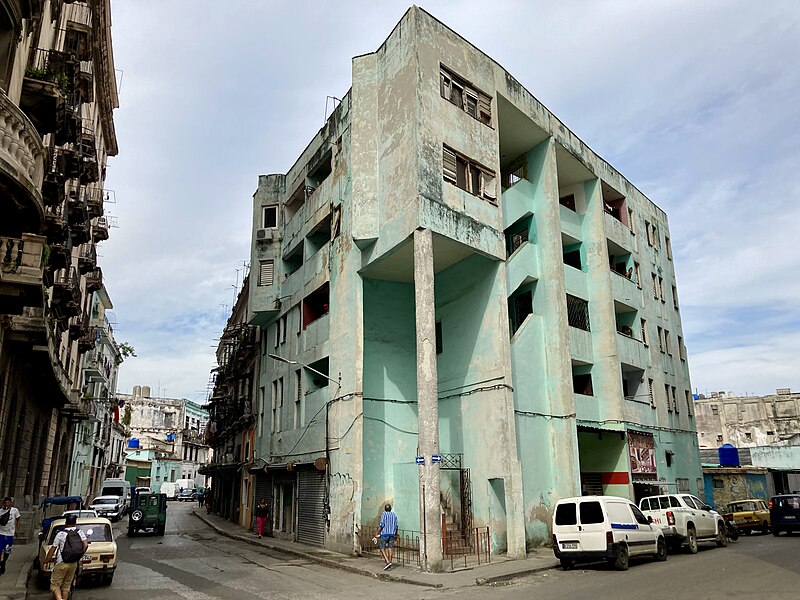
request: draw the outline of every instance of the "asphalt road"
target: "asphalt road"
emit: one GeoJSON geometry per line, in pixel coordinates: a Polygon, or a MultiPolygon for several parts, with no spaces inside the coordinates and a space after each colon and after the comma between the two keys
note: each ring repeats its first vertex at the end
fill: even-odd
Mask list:
{"type": "MultiPolygon", "coordinates": [[[[402,600],[446,598],[485,600],[487,595],[500,600],[518,600],[538,597],[550,600],[613,598],[617,600],[647,600],[695,598],[706,600],[739,598],[776,599],[796,598],[800,586],[800,535],[788,536],[757,535],[745,537],[725,548],[717,549],[714,544],[702,545],[698,555],[679,554],[670,556],[666,563],[654,563],[649,559],[633,560],[629,572],[617,572],[602,563],[565,572],[554,570],[491,586],[438,590],[377,580],[320,566],[316,563],[270,551],[266,554],[253,546],[218,535],[190,513],[192,504],[171,502],[169,506],[167,533],[162,537],[141,534],[131,539],[127,537],[123,523],[115,525],[120,563],[112,585],[108,587],[88,584],[77,589],[74,600],[112,600],[135,597],[150,600],[190,599],[194,600],[319,599],[346,599],[359,598],[402,600]]],[[[34,600],[50,599],[50,593],[35,586],[35,578],[30,579],[28,597],[34,600]]]]}

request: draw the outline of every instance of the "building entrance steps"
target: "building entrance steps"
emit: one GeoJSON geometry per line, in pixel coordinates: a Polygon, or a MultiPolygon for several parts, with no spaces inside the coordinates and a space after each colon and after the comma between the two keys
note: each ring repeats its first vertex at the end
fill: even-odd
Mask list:
{"type": "Polygon", "coordinates": [[[508,559],[503,555],[493,555],[491,564],[451,569],[449,559],[443,562],[443,573],[424,573],[416,566],[395,564],[390,570],[385,571],[382,559],[373,555],[351,556],[305,544],[272,538],[259,538],[250,531],[219,516],[207,513],[203,510],[193,509],[194,514],[219,534],[256,546],[277,551],[320,563],[331,568],[335,568],[383,580],[430,587],[451,589],[489,584],[556,568],[559,564],[548,547],[529,551],[525,559],[517,560],[508,559]]]}

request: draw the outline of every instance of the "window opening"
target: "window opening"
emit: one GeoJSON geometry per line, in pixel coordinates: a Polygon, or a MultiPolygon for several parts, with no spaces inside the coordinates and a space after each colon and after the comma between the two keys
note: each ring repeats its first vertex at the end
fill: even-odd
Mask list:
{"type": "Polygon", "coordinates": [[[259,271],[258,286],[269,286],[273,285],[274,279],[274,260],[270,259],[259,261],[259,271]]]}
{"type": "Polygon", "coordinates": [[[491,127],[491,97],[479,90],[470,83],[441,66],[440,75],[440,92],[441,96],[468,114],[486,125],[491,127]]]}
{"type": "Polygon", "coordinates": [[[478,164],[448,148],[443,146],[443,176],[444,180],[455,185],[461,189],[496,204],[496,181],[494,172],[478,164]]]}
{"type": "Polygon", "coordinates": [[[589,396],[593,396],[593,388],[591,375],[590,373],[582,374],[578,374],[574,373],[572,377],[573,379],[573,389],[574,393],[589,396]]]}
{"type": "Polygon", "coordinates": [[[577,212],[576,203],[574,194],[569,194],[559,198],[559,204],[565,207],[574,212],[577,212]]]}
{"type": "Polygon", "coordinates": [[[302,305],[302,328],[306,329],[309,324],[328,314],[329,310],[329,295],[330,297],[329,285],[327,282],[319,288],[304,298],[302,305]]]}
{"type": "Polygon", "coordinates": [[[272,205],[263,207],[262,224],[262,228],[277,228],[278,224],[277,220],[278,214],[278,209],[277,205],[272,205]]]}
{"type": "Polygon", "coordinates": [[[442,325],[442,321],[440,320],[435,322],[435,334],[436,354],[438,355],[443,353],[442,325]]]}
{"type": "Polygon", "coordinates": [[[513,162],[504,169],[501,170],[501,181],[502,189],[505,190],[511,187],[520,181],[527,178],[527,161],[524,155],[513,162]]]}
{"type": "Polygon", "coordinates": [[[514,294],[509,300],[509,307],[510,327],[511,335],[514,335],[528,316],[533,313],[533,294],[531,289],[514,294]]]}
{"type": "Polygon", "coordinates": [[[580,244],[577,245],[569,246],[563,250],[563,263],[578,270],[582,270],[582,262],[581,257],[580,244]]]}

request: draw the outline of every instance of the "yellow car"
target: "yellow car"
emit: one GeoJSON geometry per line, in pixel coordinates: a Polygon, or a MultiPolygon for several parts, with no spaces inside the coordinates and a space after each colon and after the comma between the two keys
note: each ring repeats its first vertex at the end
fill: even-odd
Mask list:
{"type": "MultiPolygon", "coordinates": [[[[89,544],[86,552],[81,560],[80,578],[98,578],[102,584],[108,585],[112,583],[117,563],[117,546],[114,540],[111,523],[108,519],[99,517],[77,518],[77,528],[83,531],[89,544]]],[[[65,528],[65,518],[52,520],[45,538],[41,541],[37,563],[39,568],[39,580],[42,585],[47,584],[54,566],[53,562],[44,561],[56,535],[65,528]]]]}
{"type": "Polygon", "coordinates": [[[749,534],[752,530],[759,530],[763,533],[768,533],[770,529],[770,515],[769,510],[765,502],[759,499],[747,499],[739,501],[732,502],[727,505],[728,512],[733,514],[734,523],[741,532],[749,534]]]}

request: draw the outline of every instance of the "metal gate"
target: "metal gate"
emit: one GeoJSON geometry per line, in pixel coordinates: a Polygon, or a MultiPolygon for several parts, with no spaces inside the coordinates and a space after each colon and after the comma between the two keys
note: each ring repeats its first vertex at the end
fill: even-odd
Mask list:
{"type": "Polygon", "coordinates": [[[325,472],[312,468],[299,471],[298,494],[298,507],[297,538],[299,542],[323,547],[325,538],[326,524],[325,511],[324,507],[326,486],[325,485],[325,472]]]}
{"type": "Polygon", "coordinates": [[[271,477],[264,473],[258,473],[256,477],[253,509],[263,497],[266,501],[268,506],[272,506],[272,484],[271,477]]]}

